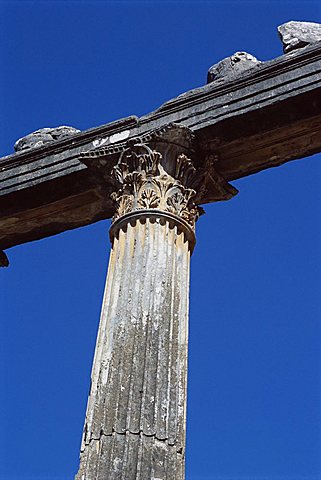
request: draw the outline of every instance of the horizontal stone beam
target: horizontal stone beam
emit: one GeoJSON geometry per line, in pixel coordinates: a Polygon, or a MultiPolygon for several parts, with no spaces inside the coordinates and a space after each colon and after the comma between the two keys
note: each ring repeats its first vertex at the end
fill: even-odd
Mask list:
{"type": "Polygon", "coordinates": [[[85,164],[79,160],[81,154],[98,147],[116,145],[131,138],[146,135],[151,131],[172,123],[188,127],[194,134],[203,153],[216,155],[215,170],[228,181],[256,173],[264,169],[280,165],[288,161],[304,157],[321,151],[321,41],[314,44],[267,62],[260,63],[238,75],[225,75],[204,86],[185,93],[161,106],[158,110],[140,118],[133,116],[34,148],[24,150],[0,159],[0,250],[95,222],[113,216],[113,206],[110,200],[100,193],[100,185],[97,177],[90,174],[85,164]]]}

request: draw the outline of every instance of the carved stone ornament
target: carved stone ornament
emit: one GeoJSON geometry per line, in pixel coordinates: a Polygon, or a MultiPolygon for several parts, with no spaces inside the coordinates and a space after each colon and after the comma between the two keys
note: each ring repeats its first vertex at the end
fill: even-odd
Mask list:
{"type": "Polygon", "coordinates": [[[215,171],[213,156],[202,151],[197,147],[194,133],[188,128],[175,124],[169,124],[139,137],[133,137],[126,142],[113,144],[94,149],[81,155],[80,161],[89,167],[94,175],[99,175],[102,185],[102,193],[109,196],[115,207],[113,222],[132,213],[137,217],[138,211],[148,216],[152,210],[157,216],[157,212],[163,212],[164,215],[177,217],[194,230],[196,220],[203,212],[199,204],[230,199],[237,193],[236,189],[227,183],[225,179],[215,171]]]}
{"type": "Polygon", "coordinates": [[[193,201],[196,191],[186,186],[195,172],[191,160],[184,154],[180,154],[175,160],[175,178],[165,172],[161,164],[162,155],[145,144],[137,143],[122,152],[117,165],[112,169],[112,174],[119,187],[117,191],[112,193],[111,197],[115,204],[116,210],[113,221],[126,214],[140,210],[156,209],[173,214],[180,217],[193,227],[199,215],[199,209],[193,201]]]}

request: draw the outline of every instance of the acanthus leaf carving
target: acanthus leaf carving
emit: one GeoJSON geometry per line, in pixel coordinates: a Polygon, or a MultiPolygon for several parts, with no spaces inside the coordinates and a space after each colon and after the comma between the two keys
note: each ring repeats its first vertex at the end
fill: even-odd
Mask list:
{"type": "Polygon", "coordinates": [[[185,154],[181,154],[177,157],[176,161],[175,178],[179,181],[184,185],[188,185],[190,182],[192,177],[195,175],[196,171],[195,167],[193,165],[192,161],[185,154]]]}
{"type": "Polygon", "coordinates": [[[185,154],[179,154],[175,160],[174,177],[168,174],[161,165],[162,155],[145,144],[139,143],[133,143],[123,151],[116,166],[112,169],[112,175],[118,187],[118,191],[113,193],[111,197],[114,202],[116,210],[113,221],[128,213],[143,209],[156,209],[179,216],[193,227],[200,211],[193,201],[196,191],[187,187],[196,171],[192,162],[185,154]]]}
{"type": "Polygon", "coordinates": [[[137,202],[140,208],[147,209],[154,209],[159,207],[160,201],[160,197],[159,192],[156,191],[150,183],[147,187],[145,183],[141,188],[141,190],[138,196],[138,198],[137,202]]]}
{"type": "Polygon", "coordinates": [[[123,194],[118,194],[114,191],[111,195],[111,198],[115,204],[118,216],[122,216],[128,213],[133,210],[133,203],[134,199],[133,195],[123,194]]]}

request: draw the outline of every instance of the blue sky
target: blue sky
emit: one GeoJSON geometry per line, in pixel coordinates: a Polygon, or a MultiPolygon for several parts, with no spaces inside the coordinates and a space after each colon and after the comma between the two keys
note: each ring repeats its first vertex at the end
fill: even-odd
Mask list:
{"type": "MultiPolygon", "coordinates": [[[[320,154],[233,182],[241,193],[229,202],[209,205],[197,226],[197,244],[192,259],[186,480],[321,480],[320,355],[320,154]]],[[[151,111],[170,98],[205,83],[207,70],[213,64],[239,50],[247,51],[263,61],[282,55],[282,47],[277,35],[276,26],[290,20],[321,21],[320,1],[139,2],[28,2],[0,2],[0,32],[1,100],[0,156],[13,152],[13,143],[20,137],[42,127],[68,125],[84,130],[131,114],[142,115],[151,111]]],[[[109,252],[108,220],[93,225],[8,250],[11,266],[0,271],[1,358],[0,377],[1,410],[0,480],[71,480],[77,469],[79,448],[89,385],[89,379],[109,252]]]]}

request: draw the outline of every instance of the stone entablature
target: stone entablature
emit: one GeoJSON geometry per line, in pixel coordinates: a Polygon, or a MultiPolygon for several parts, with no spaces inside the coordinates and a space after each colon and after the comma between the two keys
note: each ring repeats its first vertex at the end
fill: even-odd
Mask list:
{"type": "MultiPolygon", "coordinates": [[[[225,76],[212,83],[189,91],[166,103],[155,111],[140,118],[132,116],[32,148],[26,149],[0,159],[0,208],[2,215],[0,222],[0,250],[5,250],[14,246],[36,240],[111,217],[115,214],[114,205],[108,194],[100,195],[100,174],[93,176],[79,158],[82,153],[100,149],[103,157],[103,148],[108,146],[117,150],[117,146],[135,137],[145,141],[146,134],[173,122],[192,130],[199,143],[208,144],[195,156],[183,151],[198,169],[210,167],[208,175],[216,181],[216,188],[204,185],[205,195],[193,187],[200,198],[194,199],[197,205],[222,198],[217,192],[218,182],[215,173],[229,181],[234,180],[286,162],[314,154],[321,150],[321,95],[321,41],[263,63],[235,77],[225,76]]],[[[105,158],[112,168],[120,158],[112,154],[105,158]]],[[[8,264],[4,256],[0,263],[8,264]]],[[[158,150],[147,142],[152,149],[158,150]]]]}

